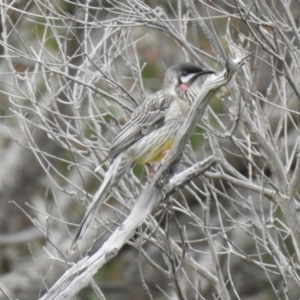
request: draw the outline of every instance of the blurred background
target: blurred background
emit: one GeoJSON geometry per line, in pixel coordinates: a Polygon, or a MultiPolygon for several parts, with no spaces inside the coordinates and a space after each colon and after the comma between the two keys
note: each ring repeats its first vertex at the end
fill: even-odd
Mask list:
{"type": "Polygon", "coordinates": [[[38,0],[20,1],[2,0],[0,4],[1,11],[0,68],[0,116],[0,299],[38,299],[76,262],[97,250],[127,215],[140,191],[146,184],[146,173],[142,166],[135,166],[130,174],[112,192],[93,227],[71,256],[69,250],[87,206],[102,181],[108,164],[104,164],[98,173],[93,172],[106,154],[114,137],[136,107],[161,87],[165,70],[178,62],[191,61],[218,71],[224,70],[228,56],[235,57],[253,53],[231,83],[221,89],[212,99],[203,120],[198,124],[181,160],[178,173],[211,155],[220,162],[205,173],[196,177],[155,209],[151,217],[113,259],[97,272],[92,283],[78,292],[76,299],[241,299],[299,299],[300,292],[299,263],[299,201],[298,192],[300,180],[298,161],[299,146],[300,62],[299,54],[300,38],[299,30],[300,8],[298,1],[242,1],[174,0],[164,1],[38,0]]]}

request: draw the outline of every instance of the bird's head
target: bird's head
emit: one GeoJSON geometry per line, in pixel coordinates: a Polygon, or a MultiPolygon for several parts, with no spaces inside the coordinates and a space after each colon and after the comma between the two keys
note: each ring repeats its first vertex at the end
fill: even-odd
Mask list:
{"type": "Polygon", "coordinates": [[[195,85],[201,85],[201,83],[196,80],[206,74],[211,74],[216,73],[212,70],[206,69],[192,63],[183,63],[173,66],[167,70],[165,75],[163,87],[166,90],[170,92],[179,90],[180,91],[188,91],[195,85]]]}

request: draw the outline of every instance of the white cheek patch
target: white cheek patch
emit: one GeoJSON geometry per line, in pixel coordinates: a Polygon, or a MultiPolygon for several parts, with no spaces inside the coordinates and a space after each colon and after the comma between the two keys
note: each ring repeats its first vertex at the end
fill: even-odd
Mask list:
{"type": "Polygon", "coordinates": [[[190,73],[192,74],[184,75],[180,76],[180,81],[185,84],[186,83],[196,75],[195,73],[190,73]]]}

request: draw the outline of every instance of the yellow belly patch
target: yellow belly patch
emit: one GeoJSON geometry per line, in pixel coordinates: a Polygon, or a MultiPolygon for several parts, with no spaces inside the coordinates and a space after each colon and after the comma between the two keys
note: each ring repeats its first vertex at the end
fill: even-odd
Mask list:
{"type": "Polygon", "coordinates": [[[136,159],[136,162],[140,164],[152,163],[156,163],[161,161],[165,156],[165,155],[164,151],[169,150],[170,150],[174,143],[174,139],[172,138],[165,141],[165,142],[161,144],[156,147],[155,146],[152,148],[148,149],[147,153],[144,154],[136,159]]]}

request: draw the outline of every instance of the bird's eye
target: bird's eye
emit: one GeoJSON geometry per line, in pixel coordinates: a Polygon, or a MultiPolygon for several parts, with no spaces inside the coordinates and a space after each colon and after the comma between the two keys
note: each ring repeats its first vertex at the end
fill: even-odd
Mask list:
{"type": "Polygon", "coordinates": [[[182,73],[183,77],[184,76],[188,75],[188,71],[184,70],[182,73]]]}
{"type": "Polygon", "coordinates": [[[185,84],[189,82],[195,75],[196,74],[192,73],[186,72],[186,74],[183,72],[179,79],[180,79],[180,82],[185,84]]]}

